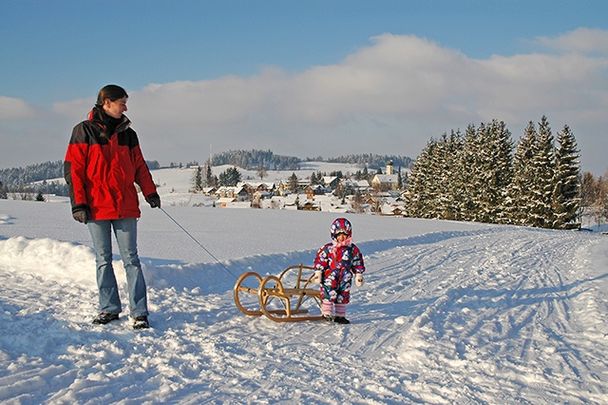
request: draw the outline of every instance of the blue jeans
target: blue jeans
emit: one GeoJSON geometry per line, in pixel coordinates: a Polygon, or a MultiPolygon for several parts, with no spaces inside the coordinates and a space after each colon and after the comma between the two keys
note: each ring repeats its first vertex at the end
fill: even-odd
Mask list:
{"type": "Polygon", "coordinates": [[[129,295],[129,303],[130,315],[134,317],[148,315],[146,286],[137,250],[137,218],[126,218],[125,219],[92,221],[88,222],[88,227],[96,253],[97,281],[99,294],[100,311],[119,314],[122,308],[116,279],[112,265],[112,245],[111,234],[113,229],[125,269],[129,295]]]}

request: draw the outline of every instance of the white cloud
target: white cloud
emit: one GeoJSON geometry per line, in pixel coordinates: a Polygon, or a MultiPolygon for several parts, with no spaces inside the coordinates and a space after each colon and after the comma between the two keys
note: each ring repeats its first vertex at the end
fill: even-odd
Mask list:
{"type": "MultiPolygon", "coordinates": [[[[151,84],[139,90],[129,89],[129,116],[140,136],[146,157],[166,163],[170,161],[205,160],[211,144],[215,152],[237,148],[268,148],[278,153],[299,156],[335,156],[339,154],[368,152],[405,154],[415,157],[431,136],[496,118],[504,120],[517,140],[528,120],[538,121],[543,114],[547,115],[556,132],[567,123],[573,129],[583,152],[583,163],[592,170],[603,171],[606,163],[592,152],[608,148],[604,130],[608,125],[608,58],[602,57],[608,32],[581,29],[553,39],[547,38],[538,41],[565,49],[580,49],[585,43],[589,52],[539,53],[476,59],[423,38],[385,34],[372,38],[370,43],[334,65],[316,66],[294,74],[273,66],[249,77],[227,76],[211,80],[151,84]],[[592,160],[586,160],[586,151],[592,160]]],[[[54,109],[75,122],[83,119],[93,102],[93,94],[90,100],[78,100],[55,104],[54,109]]]]}
{"type": "Polygon", "coordinates": [[[3,96],[0,95],[0,119],[5,120],[15,120],[29,118],[35,116],[35,109],[22,99],[15,98],[3,96]]]}
{"type": "Polygon", "coordinates": [[[564,52],[577,52],[595,54],[608,54],[608,31],[599,29],[581,28],[577,29],[556,37],[540,37],[536,38],[536,42],[544,46],[564,52]]]}

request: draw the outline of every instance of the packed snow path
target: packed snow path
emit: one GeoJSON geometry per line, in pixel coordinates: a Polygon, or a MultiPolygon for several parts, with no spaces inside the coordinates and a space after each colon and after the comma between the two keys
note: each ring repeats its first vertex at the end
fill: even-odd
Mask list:
{"type": "MultiPolygon", "coordinates": [[[[31,403],[167,403],[274,403],[284,401],[312,403],[608,403],[608,238],[579,232],[560,232],[511,227],[490,226],[468,231],[430,232],[399,240],[358,242],[366,257],[366,285],[353,291],[353,302],[348,309],[352,324],[345,326],[316,322],[278,324],[264,318],[247,318],[234,307],[231,290],[234,280],[216,264],[192,264],[182,267],[156,260],[145,261],[149,281],[153,330],[132,332],[125,314],[119,322],[102,327],[89,324],[95,311],[96,291],[92,278],[77,269],[94,266],[93,252],[85,246],[49,239],[27,239],[20,237],[0,240],[0,402],[31,403]],[[43,257],[51,258],[49,265],[64,270],[51,277],[37,269],[43,257]]],[[[275,268],[278,263],[297,264],[314,254],[314,250],[277,255],[262,255],[225,263],[235,275],[252,269],[263,274],[264,262],[275,268]]]]}

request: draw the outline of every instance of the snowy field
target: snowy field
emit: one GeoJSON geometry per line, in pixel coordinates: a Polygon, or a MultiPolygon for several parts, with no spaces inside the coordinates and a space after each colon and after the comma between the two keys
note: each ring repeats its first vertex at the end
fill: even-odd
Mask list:
{"type": "MultiPolygon", "coordinates": [[[[124,311],[120,321],[106,326],[91,326],[97,300],[94,271],[94,256],[86,227],[72,220],[65,200],[43,203],[0,200],[0,402],[21,404],[58,403],[186,403],[264,403],[377,404],[391,403],[466,404],[608,404],[608,236],[588,232],[554,231],[504,226],[357,215],[348,215],[354,226],[354,239],[365,255],[367,269],[365,286],[353,289],[353,299],[347,311],[352,324],[346,326],[319,322],[279,324],[264,318],[244,317],[233,304],[232,289],[236,276],[244,272],[277,273],[290,264],[311,263],[317,248],[327,241],[332,214],[271,210],[237,210],[169,205],[164,208],[222,263],[214,261],[161,211],[144,207],[139,226],[139,249],[148,282],[152,330],[132,331],[124,311]]],[[[124,272],[116,256],[119,281],[124,287],[124,272]]]]}

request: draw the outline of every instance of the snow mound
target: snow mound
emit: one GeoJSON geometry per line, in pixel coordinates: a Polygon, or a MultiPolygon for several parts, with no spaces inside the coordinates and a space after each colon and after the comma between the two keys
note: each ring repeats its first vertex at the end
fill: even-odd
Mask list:
{"type": "Polygon", "coordinates": [[[0,266],[15,272],[28,273],[57,281],[74,281],[86,284],[94,283],[95,278],[91,276],[90,271],[95,268],[95,255],[92,249],[82,245],[45,238],[32,239],[19,236],[0,241],[0,266]]]}

